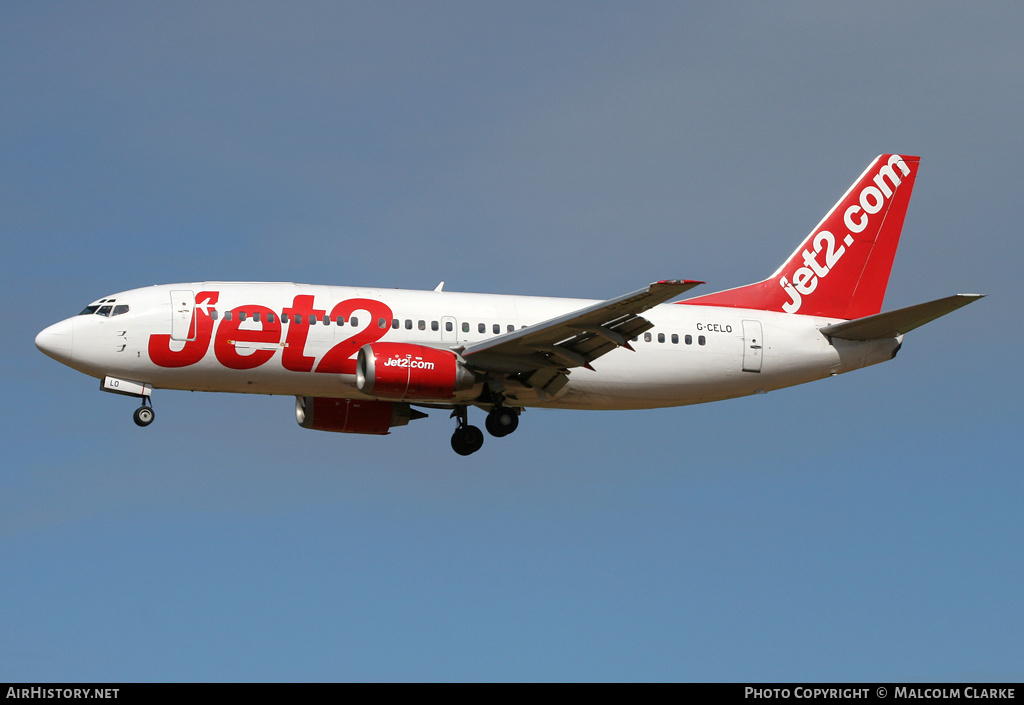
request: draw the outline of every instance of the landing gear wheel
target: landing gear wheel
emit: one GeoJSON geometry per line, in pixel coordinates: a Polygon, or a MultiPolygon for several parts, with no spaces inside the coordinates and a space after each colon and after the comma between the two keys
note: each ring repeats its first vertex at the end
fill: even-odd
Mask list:
{"type": "Polygon", "coordinates": [[[155,417],[155,413],[151,407],[144,406],[140,407],[134,412],[133,417],[135,424],[141,427],[145,427],[151,424],[155,417]]]}
{"type": "Polygon", "coordinates": [[[467,425],[456,429],[451,438],[451,444],[454,451],[458,454],[463,456],[467,456],[477,451],[482,447],[484,440],[483,434],[478,427],[467,425]]]}
{"type": "Polygon", "coordinates": [[[505,407],[496,407],[486,416],[485,426],[487,430],[492,436],[501,437],[508,435],[515,431],[519,422],[518,414],[512,409],[505,407]]]}

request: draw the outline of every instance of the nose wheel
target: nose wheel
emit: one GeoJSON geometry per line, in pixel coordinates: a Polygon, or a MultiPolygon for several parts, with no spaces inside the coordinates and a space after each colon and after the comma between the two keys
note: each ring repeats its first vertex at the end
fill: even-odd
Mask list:
{"type": "Polygon", "coordinates": [[[145,405],[145,398],[143,398],[143,405],[134,411],[133,417],[134,423],[140,427],[145,427],[151,424],[155,417],[155,413],[152,407],[145,405]]]}
{"type": "Polygon", "coordinates": [[[483,446],[484,436],[480,428],[468,424],[467,406],[460,406],[453,411],[452,415],[457,418],[457,427],[451,438],[451,446],[456,453],[463,456],[467,456],[477,451],[483,446]]]}

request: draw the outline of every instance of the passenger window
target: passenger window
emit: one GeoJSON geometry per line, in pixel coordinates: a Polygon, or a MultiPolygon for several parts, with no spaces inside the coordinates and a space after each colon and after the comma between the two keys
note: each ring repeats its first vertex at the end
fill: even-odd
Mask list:
{"type": "Polygon", "coordinates": [[[335,320],[336,325],[340,327],[344,326],[345,320],[343,316],[337,316],[335,320]]]}
{"type": "Polygon", "coordinates": [[[706,344],[706,337],[702,335],[698,337],[698,344],[702,346],[706,344]]]}
{"type": "Polygon", "coordinates": [[[218,319],[218,312],[216,309],[212,309],[210,313],[211,319],[213,321],[217,321],[218,319]]]}
{"type": "Polygon", "coordinates": [[[224,320],[227,321],[232,321],[232,312],[233,311],[229,310],[225,312],[224,316],[224,320]]]}
{"type": "Polygon", "coordinates": [[[448,332],[452,332],[454,328],[453,323],[450,321],[446,321],[445,324],[445,330],[448,332]]]}
{"type": "Polygon", "coordinates": [[[396,330],[400,328],[400,320],[398,319],[394,319],[392,320],[392,324],[391,328],[396,330]]]}
{"type": "Polygon", "coordinates": [[[478,332],[481,333],[485,333],[486,331],[486,324],[482,323],[478,323],[478,332]]]}
{"type": "Polygon", "coordinates": [[[303,321],[302,314],[294,314],[293,317],[293,322],[296,324],[302,324],[303,321]]]}
{"type": "Polygon", "coordinates": [[[671,337],[671,341],[674,345],[679,343],[679,338],[678,334],[672,334],[671,337]]]}
{"type": "Polygon", "coordinates": [[[270,323],[274,323],[275,321],[275,314],[272,312],[268,312],[267,315],[267,322],[270,323]]]}
{"type": "Polygon", "coordinates": [[[316,316],[309,313],[308,318],[308,325],[313,326],[316,324],[317,320],[316,316]]]}
{"type": "Polygon", "coordinates": [[[353,327],[358,327],[358,318],[356,317],[352,317],[351,319],[350,317],[350,322],[353,327]]]}
{"type": "Polygon", "coordinates": [[[439,322],[435,320],[431,322],[431,330],[434,331],[439,331],[439,322]]]}
{"type": "Polygon", "coordinates": [[[467,322],[463,322],[461,327],[463,333],[468,333],[470,330],[470,324],[467,322]]]}
{"type": "Polygon", "coordinates": [[[689,334],[685,334],[684,341],[686,345],[691,345],[693,341],[692,337],[693,336],[689,334]]]}
{"type": "Polygon", "coordinates": [[[127,305],[118,305],[114,307],[112,316],[116,316],[121,315],[128,312],[129,308],[127,305]]]}
{"type": "Polygon", "coordinates": [[[239,322],[243,322],[247,320],[247,316],[246,312],[242,311],[244,312],[239,312],[239,322]]]}
{"type": "Polygon", "coordinates": [[[418,330],[423,331],[427,330],[426,329],[426,322],[423,320],[419,320],[417,326],[418,330]]]}
{"type": "Polygon", "coordinates": [[[405,322],[405,329],[408,330],[412,330],[413,328],[413,321],[410,319],[406,319],[405,322]]]}
{"type": "Polygon", "coordinates": [[[280,317],[282,323],[287,323],[289,322],[289,318],[287,314],[283,313],[282,313],[280,317]]]}
{"type": "Polygon", "coordinates": [[[389,326],[388,322],[386,318],[379,318],[378,321],[378,327],[381,329],[387,329],[389,326]]]}
{"type": "Polygon", "coordinates": [[[253,315],[253,321],[256,322],[260,322],[260,312],[254,312],[253,315]]]}
{"type": "Polygon", "coordinates": [[[650,332],[646,332],[645,334],[644,332],[644,341],[647,342],[651,342],[652,340],[652,336],[650,332]]]}
{"type": "Polygon", "coordinates": [[[515,326],[513,325],[508,325],[507,328],[507,332],[509,333],[514,332],[515,328],[515,326]]]}

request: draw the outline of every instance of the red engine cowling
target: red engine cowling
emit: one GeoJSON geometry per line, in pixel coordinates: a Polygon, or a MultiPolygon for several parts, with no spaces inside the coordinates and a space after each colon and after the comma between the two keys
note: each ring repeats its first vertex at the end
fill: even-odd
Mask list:
{"type": "Polygon", "coordinates": [[[412,418],[423,418],[425,414],[414,410],[407,404],[393,402],[313,397],[296,397],[296,419],[301,427],[314,430],[348,433],[387,435],[391,427],[407,425],[412,418]]]}
{"type": "Polygon", "coordinates": [[[409,400],[447,400],[453,398],[456,391],[472,388],[474,381],[473,374],[465,368],[456,354],[450,351],[412,344],[398,343],[376,343],[363,346],[358,353],[356,371],[357,388],[365,394],[376,397],[409,400]]]}

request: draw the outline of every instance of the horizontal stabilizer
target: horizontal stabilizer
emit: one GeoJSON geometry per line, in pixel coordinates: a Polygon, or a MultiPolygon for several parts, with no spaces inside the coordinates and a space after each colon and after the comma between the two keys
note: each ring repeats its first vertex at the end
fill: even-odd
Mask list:
{"type": "Polygon", "coordinates": [[[978,294],[959,294],[905,308],[869,316],[820,328],[821,333],[833,337],[849,340],[868,340],[895,337],[906,333],[983,297],[978,294]]]}

